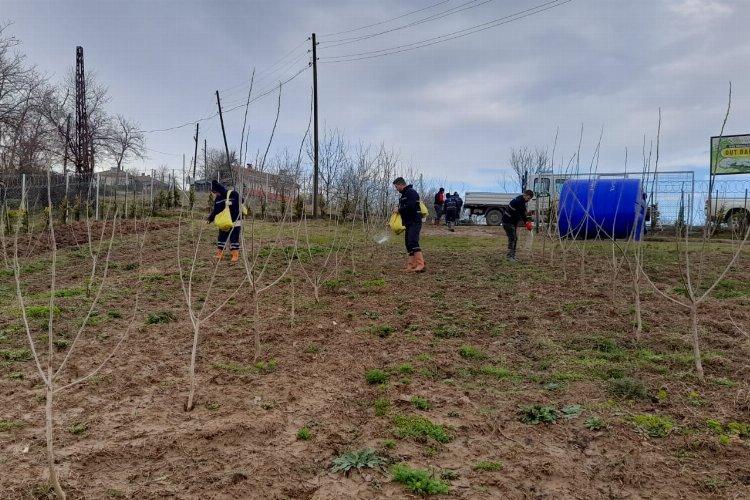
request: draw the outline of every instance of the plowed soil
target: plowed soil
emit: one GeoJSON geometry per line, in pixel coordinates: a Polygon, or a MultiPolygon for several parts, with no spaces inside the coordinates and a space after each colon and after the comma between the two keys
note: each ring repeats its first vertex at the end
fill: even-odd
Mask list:
{"type": "MultiPolygon", "coordinates": [[[[396,239],[379,246],[357,238],[354,259],[346,252],[325,262],[326,234],[314,238],[318,252],[301,260],[312,280],[324,265],[319,303],[299,263],[259,300],[259,323],[255,323],[252,293],[247,285],[203,325],[198,353],[196,407],[185,412],[192,333],[177,264],[175,221],[165,221],[163,228],[149,231],[140,281],[134,236],[117,236],[100,300],[57,383],[63,384],[99,365],[131,323],[136,292],[141,291],[132,331],[114,357],[92,379],[56,395],[54,440],[58,471],[69,498],[258,498],[271,499],[408,498],[416,495],[392,480],[388,464],[403,462],[444,477],[453,498],[750,498],[750,434],[750,387],[750,301],[750,255],[747,250],[700,310],[700,330],[706,381],[701,384],[695,376],[687,311],[642,283],[644,330],[639,340],[634,335],[631,278],[626,266],[613,278],[610,245],[573,243],[565,253],[537,240],[530,254],[526,234],[520,244],[520,264],[508,264],[503,257],[506,237],[494,228],[426,228],[423,243],[428,271],[418,275],[404,273],[402,243],[396,239]],[[344,474],[331,472],[331,460],[346,451],[372,448],[387,462],[382,468],[344,474]],[[448,442],[397,433],[397,416],[421,416],[446,429],[448,442]],[[555,409],[555,422],[531,424],[521,420],[533,404],[555,409]],[[371,369],[380,369],[389,377],[385,384],[369,384],[364,375],[371,369]],[[257,327],[263,350],[255,361],[253,331],[257,327]],[[501,470],[483,471],[480,462],[500,462],[501,470]],[[644,416],[657,418],[664,426],[644,426],[644,416]],[[426,399],[428,409],[417,409],[414,396],[426,399]],[[309,440],[297,436],[301,427],[310,430],[309,440]]],[[[46,484],[43,385],[30,359],[11,277],[7,271],[0,279],[0,393],[0,471],[1,498],[54,497],[46,484]]],[[[84,292],[91,268],[86,249],[61,250],[57,288],[68,291],[59,301],[55,339],[72,340],[92,299],[84,292]]],[[[657,242],[646,247],[646,273],[671,296],[683,300],[674,243],[657,242]]],[[[28,305],[45,306],[49,284],[49,254],[36,251],[24,263],[23,288],[28,305]]],[[[243,266],[223,261],[207,301],[206,312],[220,304],[245,277],[243,266]]],[[[199,249],[193,294],[199,308],[212,274],[212,229],[199,249]]],[[[731,257],[731,243],[710,246],[710,276],[731,257]]],[[[42,359],[46,360],[46,315],[29,319],[42,359]]],[[[263,282],[271,283],[286,266],[277,253],[271,256],[263,282]]],[[[53,357],[58,364],[72,347],[61,342],[53,357]]],[[[192,249],[184,244],[180,259],[189,268],[192,249]]],[[[88,295],[96,295],[97,277],[88,295]]]]}

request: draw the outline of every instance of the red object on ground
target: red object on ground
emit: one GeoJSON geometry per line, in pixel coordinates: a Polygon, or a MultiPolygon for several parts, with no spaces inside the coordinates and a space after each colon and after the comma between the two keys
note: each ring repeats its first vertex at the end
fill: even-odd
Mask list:
{"type": "Polygon", "coordinates": [[[528,231],[532,231],[533,227],[533,223],[530,221],[529,221],[525,223],[525,227],[528,231]]]}

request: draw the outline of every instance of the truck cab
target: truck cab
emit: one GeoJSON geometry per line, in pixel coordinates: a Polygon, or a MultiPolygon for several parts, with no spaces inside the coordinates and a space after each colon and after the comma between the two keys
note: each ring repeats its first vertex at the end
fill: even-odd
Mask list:
{"type": "MultiPolygon", "coordinates": [[[[543,222],[549,218],[550,207],[556,207],[560,191],[567,177],[551,173],[547,174],[533,174],[527,181],[528,189],[532,189],[536,196],[527,205],[529,215],[536,218],[537,210],[539,214],[538,221],[543,222]]],[[[503,212],[512,199],[520,195],[521,191],[516,193],[466,192],[463,208],[469,211],[469,215],[484,217],[487,225],[496,226],[501,225],[503,212]]]]}

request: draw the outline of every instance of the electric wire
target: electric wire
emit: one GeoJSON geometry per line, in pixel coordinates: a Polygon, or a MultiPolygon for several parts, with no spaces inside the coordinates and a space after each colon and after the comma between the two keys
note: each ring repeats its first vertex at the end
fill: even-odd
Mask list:
{"type": "Polygon", "coordinates": [[[331,48],[354,43],[379,36],[412,27],[432,21],[444,18],[463,11],[476,8],[491,2],[495,0],[484,0],[478,3],[477,0],[470,0],[458,6],[403,25],[375,33],[360,36],[328,41],[320,42],[321,45],[326,43],[325,48],[331,48]]]}
{"type": "Polygon", "coordinates": [[[573,1],[574,0],[552,0],[524,10],[520,11],[483,23],[449,33],[415,42],[372,51],[323,57],[319,58],[320,64],[349,62],[386,56],[418,49],[460,38],[493,28],[544,12],[573,1]]]}
{"type": "Polygon", "coordinates": [[[355,28],[332,33],[321,34],[317,37],[324,37],[335,36],[354,32],[389,23],[390,22],[404,18],[409,16],[450,2],[452,0],[443,0],[423,8],[408,12],[399,16],[395,17],[371,24],[355,28]]]}

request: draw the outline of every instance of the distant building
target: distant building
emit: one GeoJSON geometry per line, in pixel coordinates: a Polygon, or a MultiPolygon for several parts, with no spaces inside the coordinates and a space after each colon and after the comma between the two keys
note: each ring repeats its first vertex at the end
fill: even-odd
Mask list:
{"type": "MultiPolygon", "coordinates": [[[[261,172],[248,164],[246,167],[233,166],[234,185],[243,185],[245,196],[249,197],[264,198],[269,202],[290,201],[298,195],[300,187],[294,180],[293,176],[283,170],[278,173],[261,172]]],[[[211,179],[202,179],[191,183],[197,192],[209,192],[211,187],[211,179]]],[[[219,179],[223,184],[227,184],[226,179],[219,179]]]]}

